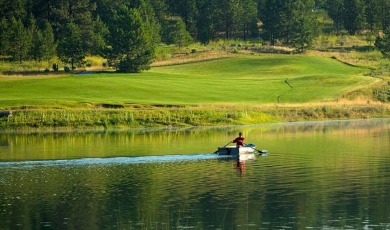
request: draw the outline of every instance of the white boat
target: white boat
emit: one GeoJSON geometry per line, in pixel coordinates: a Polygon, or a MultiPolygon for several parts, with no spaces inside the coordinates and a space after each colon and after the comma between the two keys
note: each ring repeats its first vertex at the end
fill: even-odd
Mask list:
{"type": "Polygon", "coordinates": [[[256,155],[260,155],[265,156],[268,154],[268,150],[258,150],[256,149],[256,145],[252,144],[247,144],[242,147],[232,146],[228,146],[218,147],[218,149],[215,153],[221,156],[225,156],[239,159],[241,161],[249,160],[251,159],[255,159],[256,155]]]}
{"type": "Polygon", "coordinates": [[[255,151],[258,151],[254,148],[257,147],[253,144],[249,144],[242,147],[232,146],[228,146],[218,147],[218,149],[216,153],[221,156],[230,156],[234,158],[238,158],[241,162],[241,160],[246,160],[255,159],[256,156],[255,151]]]}

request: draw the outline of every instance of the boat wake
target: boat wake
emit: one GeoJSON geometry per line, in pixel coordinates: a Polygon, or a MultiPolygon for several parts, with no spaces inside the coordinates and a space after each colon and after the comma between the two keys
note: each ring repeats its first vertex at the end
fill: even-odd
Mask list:
{"type": "Polygon", "coordinates": [[[0,162],[0,167],[5,166],[18,166],[16,167],[25,166],[33,166],[31,167],[40,166],[57,166],[61,165],[68,166],[74,166],[81,165],[79,166],[92,165],[112,165],[135,164],[162,163],[171,162],[175,162],[200,161],[214,159],[227,159],[232,157],[230,156],[220,156],[216,154],[188,154],[186,155],[174,155],[152,156],[124,157],[102,158],[83,158],[79,159],[59,160],[41,160],[31,161],[9,162],[0,162]]]}

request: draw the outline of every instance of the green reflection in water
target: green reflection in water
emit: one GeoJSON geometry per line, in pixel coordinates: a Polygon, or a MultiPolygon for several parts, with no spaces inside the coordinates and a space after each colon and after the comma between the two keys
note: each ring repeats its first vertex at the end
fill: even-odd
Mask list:
{"type": "MultiPolygon", "coordinates": [[[[225,144],[235,138],[238,132],[242,131],[247,139],[247,143],[256,143],[259,149],[269,148],[272,152],[294,152],[310,150],[312,154],[325,155],[321,153],[333,154],[342,148],[371,148],[370,145],[365,144],[366,140],[359,140],[355,138],[366,138],[356,132],[375,132],[376,126],[387,131],[389,124],[384,120],[374,120],[369,122],[363,121],[325,122],[301,123],[253,126],[243,126],[215,128],[194,128],[163,130],[135,130],[112,132],[91,132],[57,133],[21,134],[0,134],[0,161],[15,161],[61,159],[68,159],[94,157],[139,156],[176,154],[211,153],[215,151],[217,147],[225,144]],[[326,143],[332,141],[331,146],[326,143]]],[[[365,149],[362,153],[371,151],[369,149],[365,149]]],[[[386,132],[380,135],[389,135],[386,132]]]]}
{"type": "Polygon", "coordinates": [[[276,125],[168,130],[144,130],[102,133],[68,133],[19,135],[1,134],[1,161],[16,161],[46,159],[69,159],[85,157],[104,157],[202,153],[213,152],[218,145],[224,145],[236,135],[238,131],[243,131],[249,141],[271,151],[267,157],[258,157],[255,161],[247,162],[238,170],[236,162],[227,160],[176,161],[163,163],[83,165],[72,164],[56,165],[16,165],[11,163],[0,165],[0,220],[2,229],[41,229],[177,229],[185,228],[206,229],[281,229],[285,228],[302,229],[310,227],[319,228],[361,228],[390,229],[390,120],[385,120],[278,124],[276,125]]]}

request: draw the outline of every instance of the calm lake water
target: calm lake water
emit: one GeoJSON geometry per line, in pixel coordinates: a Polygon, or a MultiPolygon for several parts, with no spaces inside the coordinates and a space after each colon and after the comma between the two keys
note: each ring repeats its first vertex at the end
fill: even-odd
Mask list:
{"type": "Polygon", "coordinates": [[[167,130],[146,130],[29,134],[0,134],[0,229],[390,229],[390,119],[329,122],[294,123],[251,126],[212,128],[198,128],[167,130]],[[239,131],[243,131],[248,143],[256,143],[259,149],[267,149],[270,154],[239,164],[234,160],[218,158],[214,153],[217,146],[222,146],[234,138],[239,131]]]}

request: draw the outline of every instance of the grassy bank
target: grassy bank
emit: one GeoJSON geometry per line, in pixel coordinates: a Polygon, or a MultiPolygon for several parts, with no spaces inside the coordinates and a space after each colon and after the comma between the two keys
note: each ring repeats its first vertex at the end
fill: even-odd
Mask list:
{"type": "Polygon", "coordinates": [[[213,125],[236,124],[244,124],[249,122],[252,123],[257,123],[272,122],[276,120],[270,116],[261,112],[253,110],[236,109],[232,110],[218,109],[180,108],[182,109],[164,108],[157,108],[153,109],[145,109],[127,110],[123,109],[117,110],[108,110],[106,109],[92,110],[37,110],[15,111],[11,117],[3,118],[2,125],[4,129],[25,129],[50,127],[55,128],[96,128],[100,129],[115,128],[163,127],[176,126],[202,126],[213,125]]]}
{"type": "Polygon", "coordinates": [[[14,111],[12,116],[0,118],[0,130],[54,130],[77,129],[93,129],[128,128],[161,127],[198,126],[233,125],[253,124],[279,122],[286,122],[319,120],[360,119],[386,117],[390,117],[390,106],[382,104],[370,105],[342,104],[328,103],[330,104],[296,105],[283,106],[277,105],[243,107],[222,105],[218,106],[214,105],[206,107],[164,108],[120,109],[106,109],[86,110],[70,109],[58,110],[54,109],[44,110],[22,110],[14,111]]]}

